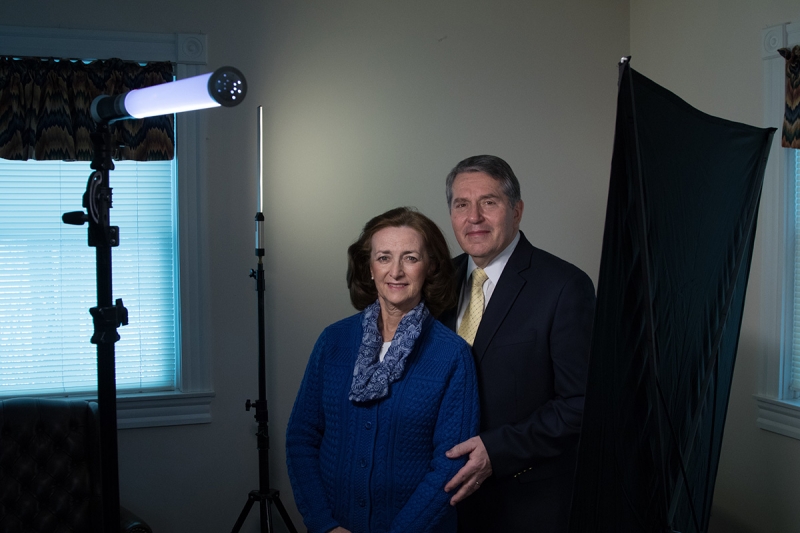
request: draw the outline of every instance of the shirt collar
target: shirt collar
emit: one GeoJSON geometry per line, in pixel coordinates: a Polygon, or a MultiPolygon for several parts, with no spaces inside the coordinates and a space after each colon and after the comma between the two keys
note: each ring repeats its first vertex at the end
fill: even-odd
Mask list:
{"type": "MultiPolygon", "coordinates": [[[[520,232],[518,231],[508,246],[483,269],[492,283],[496,285],[509,259],[517,245],[520,239],[520,232]]],[[[477,267],[471,255],[468,260],[467,271],[467,279],[468,281],[472,273],[477,267]]]]}

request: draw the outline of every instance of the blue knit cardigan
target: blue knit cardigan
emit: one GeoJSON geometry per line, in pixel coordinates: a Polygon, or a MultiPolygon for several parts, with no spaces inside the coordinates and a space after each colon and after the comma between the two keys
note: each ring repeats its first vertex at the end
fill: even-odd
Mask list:
{"type": "Polygon", "coordinates": [[[456,509],[448,504],[452,494],[444,493],[444,485],[465,463],[465,458],[452,460],[445,457],[446,450],[478,433],[479,407],[474,364],[469,346],[461,338],[430,316],[423,325],[423,330],[407,360],[403,378],[391,384],[388,397],[364,404],[356,404],[348,399],[355,362],[362,335],[361,312],[326,328],[313,349],[288,425],[286,440],[287,466],[296,504],[310,533],[324,533],[340,525],[354,533],[448,533],[456,531],[456,509]]]}

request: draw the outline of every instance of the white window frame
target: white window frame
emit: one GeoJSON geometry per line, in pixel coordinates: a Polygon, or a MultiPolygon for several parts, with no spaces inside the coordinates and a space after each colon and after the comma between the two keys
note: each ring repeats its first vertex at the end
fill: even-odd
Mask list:
{"type": "MultiPolygon", "coordinates": [[[[207,122],[202,112],[181,114],[177,120],[176,153],[178,160],[178,224],[180,296],[180,352],[176,360],[177,386],[176,391],[152,393],[118,393],[117,406],[118,429],[211,422],[211,402],[214,396],[211,372],[211,356],[207,337],[209,318],[203,280],[208,279],[207,246],[208,227],[205,205],[207,170],[205,152],[200,143],[206,138],[207,122]]],[[[117,58],[136,62],[169,61],[177,65],[176,76],[181,79],[207,72],[207,36],[202,34],[166,34],[17,27],[0,25],[0,55],[23,57],[53,57],[77,59],[98,59],[117,58]]],[[[90,171],[87,161],[87,176],[90,171]]]]}
{"type": "Polygon", "coordinates": [[[800,23],[786,23],[766,28],[762,33],[763,93],[764,97],[764,125],[777,128],[766,169],[761,201],[758,237],[761,244],[760,315],[758,352],[759,372],[756,399],[758,407],[757,424],[760,428],[800,440],[800,400],[795,392],[790,390],[793,318],[795,238],[793,201],[795,182],[789,174],[792,167],[790,160],[792,151],[781,147],[780,141],[785,102],[785,59],[776,52],[781,48],[790,48],[800,43],[800,23]]]}

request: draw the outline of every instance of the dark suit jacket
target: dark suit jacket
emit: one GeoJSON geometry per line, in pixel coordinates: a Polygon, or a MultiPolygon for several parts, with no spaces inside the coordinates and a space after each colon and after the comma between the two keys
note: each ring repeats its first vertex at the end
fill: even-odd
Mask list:
{"type": "MultiPolygon", "coordinates": [[[[566,530],[582,415],[595,302],[593,282],[583,271],[551,254],[536,248],[522,235],[495,288],[477,332],[473,347],[478,376],[481,411],[480,436],[491,459],[493,474],[476,493],[459,505],[460,531],[511,533],[517,531],[558,532],[566,530]]],[[[454,259],[459,287],[465,281],[468,256],[464,254],[454,259]]],[[[455,331],[457,308],[440,317],[443,323],[455,331]]]]}

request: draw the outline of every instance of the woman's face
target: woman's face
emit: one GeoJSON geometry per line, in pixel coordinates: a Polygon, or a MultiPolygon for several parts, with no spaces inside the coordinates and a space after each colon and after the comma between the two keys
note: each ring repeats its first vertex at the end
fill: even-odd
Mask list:
{"type": "Polygon", "coordinates": [[[422,236],[415,230],[405,226],[384,228],[373,235],[371,243],[370,270],[375,283],[382,311],[407,313],[421,301],[422,290],[429,268],[429,259],[426,253],[422,236]]]}

